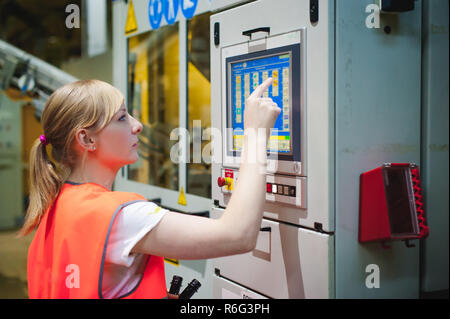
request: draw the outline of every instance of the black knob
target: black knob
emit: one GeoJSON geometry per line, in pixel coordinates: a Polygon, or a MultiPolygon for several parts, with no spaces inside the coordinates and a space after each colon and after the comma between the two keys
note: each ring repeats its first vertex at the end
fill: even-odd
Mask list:
{"type": "Polygon", "coordinates": [[[178,295],[180,290],[181,285],[183,280],[183,278],[178,276],[174,275],[172,280],[169,292],[169,294],[178,295]]]}
{"type": "Polygon", "coordinates": [[[199,288],[202,285],[195,279],[194,278],[183,291],[179,296],[179,299],[190,299],[194,293],[196,293],[199,288]]]}

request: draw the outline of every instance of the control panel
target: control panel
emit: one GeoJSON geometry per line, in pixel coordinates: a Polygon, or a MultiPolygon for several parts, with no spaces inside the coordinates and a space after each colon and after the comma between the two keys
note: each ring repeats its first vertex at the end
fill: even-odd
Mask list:
{"type": "Polygon", "coordinates": [[[306,208],[307,173],[306,168],[306,122],[305,99],[305,77],[304,30],[297,30],[288,33],[270,36],[260,40],[240,43],[222,48],[221,53],[221,106],[220,119],[222,130],[222,161],[219,169],[213,175],[213,187],[220,188],[219,192],[213,191],[213,199],[219,199],[219,205],[226,206],[229,199],[235,188],[239,173],[240,161],[244,137],[244,120],[245,102],[249,95],[263,82],[269,77],[273,79],[272,85],[264,92],[263,97],[271,98],[281,110],[270,133],[267,149],[266,203],[280,203],[293,209],[306,208]]]}
{"type": "MultiPolygon", "coordinates": [[[[301,177],[274,175],[266,175],[266,202],[278,202],[302,208],[306,208],[306,177],[301,177]]],[[[221,188],[222,194],[231,195],[238,179],[239,173],[237,170],[227,169],[222,169],[222,175],[217,178],[217,186],[221,188]]]]}
{"type": "Polygon", "coordinates": [[[268,161],[267,168],[270,174],[280,174],[302,176],[306,176],[306,140],[304,78],[303,30],[299,30],[284,34],[265,38],[263,46],[259,45],[252,47],[252,42],[230,46],[222,49],[222,107],[222,114],[223,150],[223,167],[238,169],[239,167],[244,135],[244,122],[245,100],[257,87],[269,77],[273,79],[272,84],[262,97],[269,97],[280,107],[281,111],[271,131],[267,147],[268,161]]]}

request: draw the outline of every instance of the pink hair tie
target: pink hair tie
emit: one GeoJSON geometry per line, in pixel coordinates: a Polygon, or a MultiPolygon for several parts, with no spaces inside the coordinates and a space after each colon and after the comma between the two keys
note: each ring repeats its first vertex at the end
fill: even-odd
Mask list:
{"type": "Polygon", "coordinates": [[[39,138],[41,142],[45,147],[48,143],[47,140],[44,134],[42,136],[41,134],[39,138]]]}

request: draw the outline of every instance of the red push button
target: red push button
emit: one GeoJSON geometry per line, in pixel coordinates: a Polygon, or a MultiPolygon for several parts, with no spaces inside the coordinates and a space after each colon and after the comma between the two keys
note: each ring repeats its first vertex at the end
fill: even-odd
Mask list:
{"type": "Polygon", "coordinates": [[[230,187],[231,187],[233,183],[233,179],[228,177],[219,177],[217,183],[218,181],[218,186],[221,187],[225,186],[230,187]]]}
{"type": "Polygon", "coordinates": [[[272,184],[271,183],[267,183],[266,187],[267,191],[267,193],[271,193],[272,191],[272,184]]]}
{"type": "Polygon", "coordinates": [[[225,183],[225,178],[223,177],[219,177],[217,181],[219,187],[221,187],[225,186],[226,182],[225,183]]]}

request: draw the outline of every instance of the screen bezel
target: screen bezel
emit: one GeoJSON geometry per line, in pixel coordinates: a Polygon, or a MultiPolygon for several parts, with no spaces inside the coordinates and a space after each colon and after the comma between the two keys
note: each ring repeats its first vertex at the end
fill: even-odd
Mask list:
{"type": "MultiPolygon", "coordinates": [[[[301,141],[299,133],[301,129],[301,97],[300,90],[295,90],[292,88],[300,88],[301,82],[301,68],[300,43],[297,43],[256,52],[227,57],[225,61],[226,67],[226,127],[233,132],[232,123],[233,110],[232,101],[232,89],[231,68],[234,63],[242,62],[286,54],[290,55],[289,75],[290,81],[289,80],[290,131],[290,153],[268,152],[268,158],[284,161],[291,161],[300,162],[301,156],[301,141]],[[294,72],[292,65],[297,65],[300,67],[294,72]]],[[[239,157],[241,152],[233,150],[233,143],[234,133],[226,138],[226,151],[228,156],[239,157]]]]}

